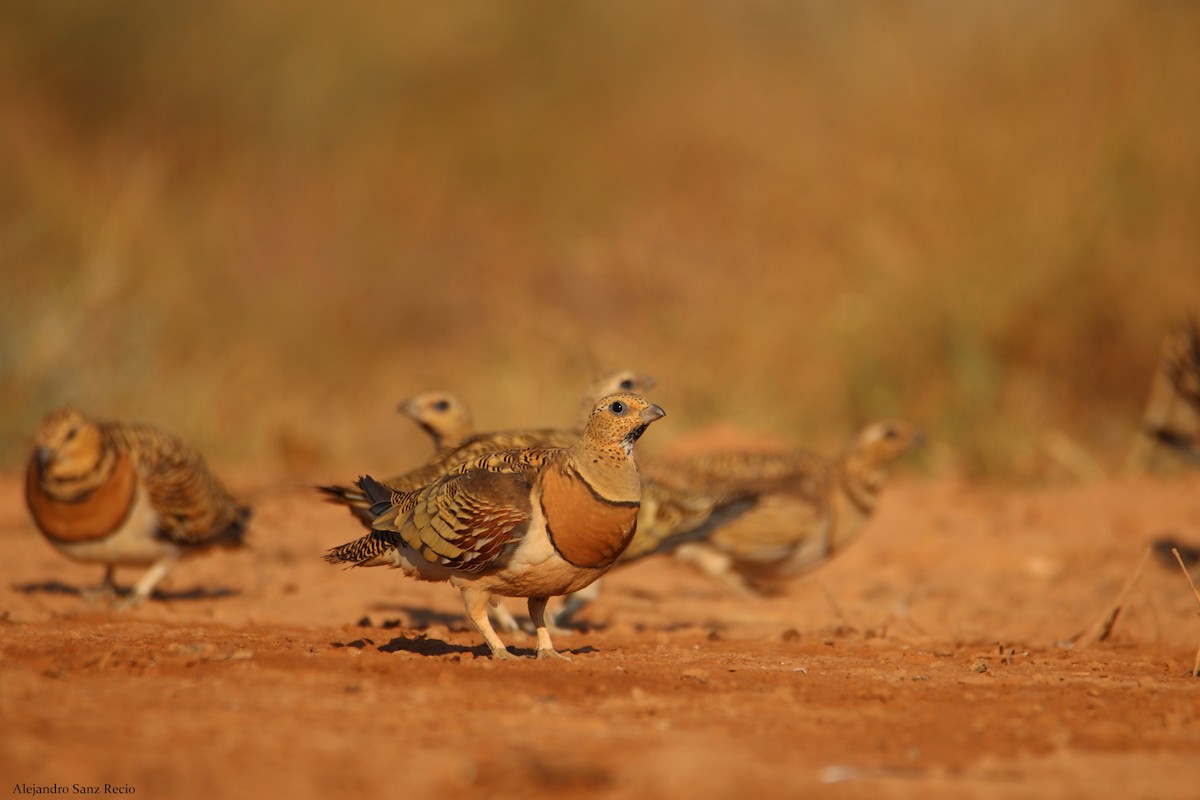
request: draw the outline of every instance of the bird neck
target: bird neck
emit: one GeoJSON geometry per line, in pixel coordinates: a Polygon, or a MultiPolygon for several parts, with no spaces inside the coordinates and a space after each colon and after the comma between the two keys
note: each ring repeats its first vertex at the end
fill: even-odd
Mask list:
{"type": "Polygon", "coordinates": [[[98,443],[95,458],[83,459],[75,458],[65,462],[55,462],[46,469],[38,472],[37,477],[40,488],[48,496],[58,501],[67,502],[77,502],[109,482],[117,466],[118,453],[106,436],[98,443]]]}
{"type": "Polygon", "coordinates": [[[835,522],[832,535],[834,550],[842,546],[857,535],[875,511],[884,477],[884,470],[875,465],[851,450],[835,463],[835,488],[833,499],[835,522]]]}
{"type": "Polygon", "coordinates": [[[582,442],[567,450],[567,460],[579,475],[598,496],[606,500],[620,503],[639,502],[641,497],[641,482],[636,462],[632,454],[621,444],[603,447],[590,446],[582,442]]]}

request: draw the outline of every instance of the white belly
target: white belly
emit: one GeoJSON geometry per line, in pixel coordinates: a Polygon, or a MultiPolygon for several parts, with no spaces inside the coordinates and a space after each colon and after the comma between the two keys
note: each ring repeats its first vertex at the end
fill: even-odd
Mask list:
{"type": "Polygon", "coordinates": [[[607,568],[590,568],[575,566],[564,560],[555,550],[547,534],[541,511],[535,504],[534,515],[527,533],[507,564],[495,573],[478,576],[456,575],[451,581],[457,586],[469,584],[485,589],[493,594],[516,597],[542,597],[557,596],[574,592],[589,585],[606,572],[607,568]]]}
{"type": "Polygon", "coordinates": [[[118,565],[145,565],[155,563],[165,558],[176,558],[182,555],[182,548],[158,534],[159,518],[143,489],[139,487],[135,497],[133,510],[118,529],[105,538],[91,541],[69,542],[50,540],[61,553],[75,560],[118,565]]]}

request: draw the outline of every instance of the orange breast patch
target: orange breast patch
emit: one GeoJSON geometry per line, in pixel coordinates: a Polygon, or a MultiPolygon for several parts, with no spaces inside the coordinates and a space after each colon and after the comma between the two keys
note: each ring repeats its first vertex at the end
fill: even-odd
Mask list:
{"type": "Polygon", "coordinates": [[[576,567],[601,568],[611,565],[619,557],[631,540],[634,532],[639,508],[637,503],[613,503],[598,497],[577,473],[548,468],[543,474],[541,502],[551,542],[562,557],[576,567]]]}
{"type": "Polygon", "coordinates": [[[59,501],[47,495],[40,487],[36,462],[31,459],[26,482],[26,499],[35,523],[46,537],[67,542],[77,542],[101,539],[115,531],[127,517],[132,505],[136,484],[136,472],[127,454],[123,453],[117,459],[113,473],[109,480],[85,497],[76,502],[59,501]]]}

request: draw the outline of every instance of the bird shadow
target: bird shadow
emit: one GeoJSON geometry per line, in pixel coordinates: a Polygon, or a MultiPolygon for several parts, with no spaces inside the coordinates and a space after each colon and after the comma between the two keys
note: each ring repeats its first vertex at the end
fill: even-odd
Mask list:
{"type": "MultiPolygon", "coordinates": [[[[613,621],[609,619],[601,619],[573,614],[558,615],[554,622],[552,632],[559,633],[564,633],[569,635],[595,633],[606,631],[613,627],[613,621]]],[[[534,632],[531,624],[528,632],[534,632]]]]}
{"type": "MultiPolygon", "coordinates": [[[[428,638],[423,635],[412,637],[398,636],[377,648],[382,652],[407,652],[425,656],[465,655],[470,654],[477,658],[490,657],[490,649],[484,644],[474,646],[456,645],[441,640],[428,638]]],[[[520,657],[535,658],[537,652],[534,648],[508,646],[509,654],[520,657]]],[[[587,646],[564,651],[572,655],[577,655],[597,652],[595,648],[587,646]]]]}
{"type": "MultiPolygon", "coordinates": [[[[371,638],[363,637],[347,642],[331,642],[333,648],[353,648],[361,650],[374,645],[380,652],[391,653],[409,653],[426,657],[469,656],[476,658],[487,658],[492,654],[486,644],[471,646],[455,644],[438,639],[430,638],[421,632],[412,636],[396,636],[386,643],[378,645],[371,638]]],[[[511,646],[507,648],[510,654],[519,657],[536,658],[536,649],[511,646]]],[[[595,648],[589,645],[560,652],[578,655],[597,652],[595,648]]]]}
{"type": "MultiPolygon", "coordinates": [[[[195,587],[190,589],[174,591],[156,590],[151,594],[151,599],[163,601],[197,601],[233,597],[241,594],[240,590],[224,587],[209,588],[205,587],[195,587]]],[[[49,580],[15,584],[10,585],[13,590],[26,595],[38,594],[65,595],[80,597],[87,597],[91,589],[66,584],[56,580],[49,580]]],[[[118,596],[127,596],[131,590],[122,588],[117,591],[118,596]]]]}
{"type": "Polygon", "coordinates": [[[454,632],[463,632],[473,629],[466,617],[459,613],[438,611],[426,608],[403,605],[377,603],[370,606],[370,610],[401,613],[406,621],[405,627],[417,630],[425,630],[436,626],[443,627],[454,632]]]}
{"type": "Polygon", "coordinates": [[[405,652],[424,656],[471,655],[478,658],[487,656],[490,652],[489,648],[482,644],[474,646],[457,645],[437,639],[431,639],[421,633],[413,637],[399,636],[393,638],[388,642],[377,647],[379,651],[388,653],[405,652]]]}
{"type": "Polygon", "coordinates": [[[1168,568],[1173,569],[1178,565],[1172,550],[1177,550],[1185,568],[1190,570],[1200,563],[1200,546],[1184,542],[1172,533],[1165,533],[1152,543],[1152,550],[1159,563],[1168,568]]]}
{"type": "Polygon", "coordinates": [[[167,601],[190,600],[208,600],[235,597],[242,594],[242,590],[221,586],[209,588],[205,587],[195,587],[191,589],[176,591],[168,591],[156,590],[151,594],[152,599],[167,601]]]}

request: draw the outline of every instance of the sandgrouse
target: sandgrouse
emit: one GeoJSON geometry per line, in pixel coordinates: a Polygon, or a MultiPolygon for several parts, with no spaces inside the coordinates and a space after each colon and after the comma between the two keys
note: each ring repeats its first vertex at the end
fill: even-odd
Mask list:
{"type": "MultiPolygon", "coordinates": [[[[903,422],[883,421],[870,424],[857,433],[841,456],[831,461],[805,450],[782,453],[718,453],[680,459],[654,472],[654,477],[668,486],[696,493],[732,496],[738,505],[696,531],[681,537],[663,534],[656,550],[668,550],[740,590],[761,591],[824,563],[856,539],[876,509],[889,466],[922,438],[919,433],[903,422]]],[[[657,532],[651,522],[645,535],[655,537],[657,532]]]]}
{"type": "MultiPolygon", "coordinates": [[[[582,430],[595,404],[606,395],[621,391],[643,394],[653,388],[656,382],[654,378],[628,370],[619,370],[602,375],[588,386],[582,397],[577,426],[573,430],[535,429],[497,432],[478,437],[473,444],[457,455],[453,452],[463,446],[474,432],[471,412],[463,400],[451,392],[443,390],[432,390],[417,395],[401,403],[397,410],[409,417],[431,437],[435,448],[434,461],[448,470],[462,461],[477,458],[484,446],[499,449],[508,449],[537,446],[568,446],[582,430]]],[[[370,528],[370,519],[365,500],[359,497],[357,490],[344,487],[327,487],[323,489],[334,502],[344,502],[370,528]]],[[[491,613],[495,625],[503,632],[517,632],[520,626],[509,610],[498,599],[493,598],[491,613]]],[[[405,478],[392,479],[393,484],[406,485],[405,478]]]]}
{"type": "Polygon", "coordinates": [[[547,598],[584,588],[613,565],[634,535],[641,495],[640,477],[633,453],[634,444],[650,424],[664,415],[662,408],[633,393],[615,393],[597,402],[583,431],[566,447],[537,447],[493,453],[460,465],[428,485],[411,491],[392,491],[365,475],[358,484],[372,503],[373,530],[359,540],[331,549],[325,558],[330,563],[399,568],[417,580],[448,581],[461,591],[468,616],[496,658],[511,657],[488,620],[487,611],[493,595],[528,598],[529,612],[537,632],[537,658],[562,657],[553,647],[544,617],[547,598]]]}
{"type": "MultiPolygon", "coordinates": [[[[807,449],[773,452],[757,450],[725,450],[646,463],[643,473],[643,494],[637,532],[617,567],[625,567],[651,555],[670,554],[689,562],[742,594],[757,594],[778,587],[781,582],[821,565],[856,539],[876,507],[888,466],[921,438],[909,425],[898,422],[876,422],[861,429],[839,459],[831,461],[807,449]]],[[[562,626],[596,597],[598,583],[566,599],[554,622],[562,626]]]]}
{"type": "MultiPolygon", "coordinates": [[[[594,407],[604,397],[617,391],[643,394],[656,384],[652,377],[623,370],[604,375],[592,383],[583,395],[584,411],[575,429],[539,428],[470,434],[471,417],[464,402],[447,391],[428,392],[402,404],[400,410],[411,417],[434,438],[436,451],[432,459],[418,469],[380,481],[385,487],[398,491],[410,491],[426,485],[452,469],[488,453],[535,447],[568,447],[577,439],[594,407]]],[[[317,487],[327,501],[343,505],[367,527],[371,528],[370,501],[359,487],[326,485],[317,487]]]]}
{"type": "Polygon", "coordinates": [[[73,560],[103,563],[107,568],[99,592],[115,597],[114,568],[125,565],[150,567],[118,607],[129,607],[144,602],[178,559],[216,546],[241,547],[251,509],[237,505],[207,467],[202,457],[175,436],[148,425],[93,421],[74,408],[51,412],[42,420],[27,471],[26,500],[36,526],[54,547],[73,560]]]}
{"type": "MultiPolygon", "coordinates": [[[[1200,330],[1194,321],[1189,320],[1177,326],[1165,340],[1144,418],[1144,429],[1153,441],[1165,445],[1178,454],[1200,464],[1200,330]]],[[[1134,456],[1142,467],[1149,459],[1148,449],[1143,446],[1134,456]]]]}

